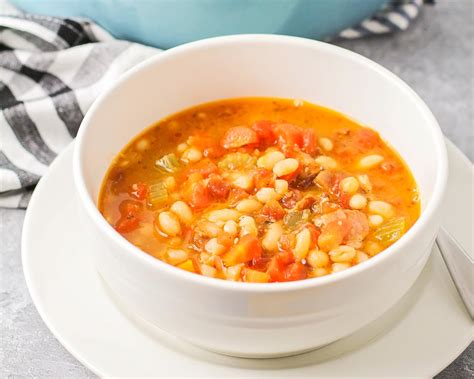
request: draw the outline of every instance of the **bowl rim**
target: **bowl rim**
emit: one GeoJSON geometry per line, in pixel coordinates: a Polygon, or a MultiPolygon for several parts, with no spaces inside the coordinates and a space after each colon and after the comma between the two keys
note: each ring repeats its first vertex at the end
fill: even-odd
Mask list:
{"type": "Polygon", "coordinates": [[[357,276],[361,273],[379,265],[408,244],[425,229],[428,221],[435,215],[441,204],[447,184],[448,168],[447,153],[443,135],[438,123],[429,108],[413,89],[397,76],[387,69],[364,56],[343,48],[323,42],[299,37],[261,34],[242,34],[209,38],[181,45],[155,55],[129,70],[95,100],[82,121],[75,143],[73,159],[73,174],[78,195],[86,211],[101,233],[117,245],[117,250],[130,255],[131,259],[136,259],[158,271],[163,271],[176,279],[186,281],[195,285],[212,287],[230,291],[266,293],[287,292],[323,286],[342,281],[351,276],[357,276]],[[320,277],[289,282],[259,283],[235,282],[198,275],[177,268],[146,253],[121,236],[105,219],[98,209],[85,184],[83,161],[85,157],[83,141],[91,125],[95,114],[105,100],[115,92],[121,85],[137,76],[143,70],[164,60],[193,51],[221,45],[237,44],[239,43],[252,44],[266,43],[297,46],[309,49],[319,49],[363,65],[367,66],[400,88],[417,106],[427,119],[430,126],[435,147],[438,169],[432,195],[425,208],[414,224],[400,239],[383,251],[362,264],[354,266],[347,270],[320,277]]]}

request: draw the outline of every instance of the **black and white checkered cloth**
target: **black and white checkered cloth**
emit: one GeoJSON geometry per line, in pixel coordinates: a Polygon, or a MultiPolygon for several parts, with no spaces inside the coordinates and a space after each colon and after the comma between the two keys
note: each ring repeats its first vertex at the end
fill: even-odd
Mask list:
{"type": "MultiPolygon", "coordinates": [[[[87,20],[55,18],[21,13],[0,0],[0,207],[25,208],[33,188],[53,160],[74,138],[84,115],[96,97],[125,71],[161,50],[129,42],[116,40],[103,29],[87,20]]],[[[389,6],[358,26],[342,31],[340,38],[354,38],[406,29],[419,12],[423,0],[392,0],[389,6]]]]}

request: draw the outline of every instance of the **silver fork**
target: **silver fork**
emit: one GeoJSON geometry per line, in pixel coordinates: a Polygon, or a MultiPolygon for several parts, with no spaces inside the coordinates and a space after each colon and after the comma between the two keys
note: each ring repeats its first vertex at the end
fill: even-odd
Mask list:
{"type": "Polygon", "coordinates": [[[443,228],[440,228],[438,235],[436,239],[436,243],[450,274],[453,281],[470,316],[474,321],[474,261],[468,253],[461,246],[456,239],[443,228]]]}

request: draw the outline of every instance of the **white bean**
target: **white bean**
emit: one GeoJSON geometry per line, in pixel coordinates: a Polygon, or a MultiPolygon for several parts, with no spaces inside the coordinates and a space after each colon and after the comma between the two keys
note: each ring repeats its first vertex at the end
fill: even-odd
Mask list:
{"type": "Polygon", "coordinates": [[[262,187],[255,195],[258,201],[265,204],[271,200],[278,200],[282,197],[272,188],[268,187],[262,187]]]}
{"type": "Polygon", "coordinates": [[[188,258],[188,254],[186,251],[178,249],[168,249],[166,253],[166,261],[171,264],[173,265],[177,265],[187,260],[188,258]]]}
{"type": "Polygon", "coordinates": [[[149,148],[151,143],[150,142],[147,138],[141,138],[136,144],[136,149],[140,151],[144,151],[148,149],[149,148]]]}
{"type": "Polygon", "coordinates": [[[165,211],[166,212],[161,212],[158,217],[158,221],[160,229],[166,234],[169,236],[175,236],[181,233],[181,226],[177,218],[173,213],[165,211]]]}
{"type": "Polygon", "coordinates": [[[324,276],[328,274],[329,274],[329,272],[327,268],[318,268],[320,267],[313,269],[313,272],[314,276],[319,277],[324,276]]]}
{"type": "Polygon", "coordinates": [[[272,170],[277,162],[281,161],[285,159],[285,155],[282,152],[278,151],[271,151],[261,156],[257,161],[257,166],[260,167],[264,168],[268,170],[272,170]]]}
{"type": "Polygon", "coordinates": [[[211,221],[213,222],[222,221],[234,220],[235,222],[239,218],[241,214],[237,211],[232,209],[220,209],[218,210],[214,210],[209,213],[207,218],[211,221]]]}
{"type": "Polygon", "coordinates": [[[378,215],[369,215],[368,218],[369,225],[372,227],[377,227],[381,225],[384,221],[384,219],[382,216],[378,215]]]}
{"type": "Polygon", "coordinates": [[[233,185],[246,191],[252,190],[254,186],[253,179],[250,175],[239,174],[233,181],[233,185]]]}
{"type": "Polygon", "coordinates": [[[365,261],[369,259],[369,257],[366,253],[359,251],[356,252],[355,262],[356,264],[360,264],[360,263],[365,261]]]}
{"type": "Polygon", "coordinates": [[[285,195],[288,191],[289,186],[288,181],[287,181],[283,179],[279,179],[275,180],[275,191],[280,195],[285,195]]]}
{"type": "Polygon", "coordinates": [[[392,217],[394,214],[394,209],[392,205],[384,201],[370,201],[368,205],[368,209],[370,213],[377,214],[387,219],[388,218],[392,217]]]}
{"type": "Polygon", "coordinates": [[[237,281],[239,278],[240,280],[241,273],[242,267],[243,269],[244,264],[236,264],[238,265],[231,266],[227,268],[226,273],[226,279],[228,280],[237,281]]]}
{"type": "Polygon", "coordinates": [[[367,204],[367,199],[364,195],[358,194],[356,194],[352,196],[349,201],[349,206],[353,209],[359,210],[364,208],[367,204]]]}
{"type": "Polygon", "coordinates": [[[351,267],[352,266],[348,263],[333,263],[332,266],[332,272],[335,273],[342,271],[351,267]]]}
{"type": "Polygon", "coordinates": [[[319,140],[319,144],[324,150],[328,151],[332,151],[333,149],[333,143],[330,138],[321,137],[319,140]]]}
{"type": "Polygon", "coordinates": [[[336,169],[338,165],[336,160],[328,156],[320,156],[316,158],[315,161],[317,164],[325,169],[330,170],[336,169]]]}
{"type": "Polygon", "coordinates": [[[202,152],[199,150],[193,147],[188,149],[183,153],[182,159],[186,160],[190,162],[198,162],[202,157],[202,152]]]}
{"type": "Polygon", "coordinates": [[[279,177],[291,174],[292,173],[298,169],[299,163],[296,159],[292,158],[287,158],[276,163],[274,167],[273,168],[273,172],[279,177]]]}
{"type": "Polygon", "coordinates": [[[244,199],[239,202],[236,207],[237,210],[243,212],[247,213],[251,213],[256,211],[260,209],[262,205],[259,201],[252,199],[244,199]]]}
{"type": "Polygon", "coordinates": [[[181,222],[182,222],[188,225],[192,222],[193,218],[193,214],[191,209],[185,202],[181,201],[175,201],[177,202],[173,203],[170,209],[173,213],[177,215],[181,222]]]}
{"type": "Polygon", "coordinates": [[[176,189],[177,183],[176,185],[176,181],[174,177],[166,177],[164,180],[164,184],[168,192],[172,192],[176,189]]]}
{"type": "Polygon", "coordinates": [[[357,179],[352,176],[351,176],[344,178],[340,183],[340,187],[342,191],[348,194],[354,194],[358,191],[359,187],[359,183],[357,179]]]}
{"type": "Polygon", "coordinates": [[[329,263],[329,257],[327,253],[317,249],[314,249],[310,251],[306,257],[306,261],[313,267],[315,268],[319,268],[326,267],[329,263]]]}
{"type": "Polygon", "coordinates": [[[188,147],[189,146],[185,143],[180,143],[177,147],[177,152],[179,153],[183,153],[188,147]]]}
{"type": "Polygon", "coordinates": [[[380,164],[384,159],[384,157],[378,154],[373,154],[364,157],[360,159],[359,164],[359,168],[365,170],[370,169],[380,164]]]}
{"type": "Polygon", "coordinates": [[[374,241],[369,241],[365,243],[364,248],[365,252],[371,256],[374,256],[381,252],[383,250],[382,246],[378,243],[374,241]]]}
{"type": "Polygon", "coordinates": [[[278,243],[283,233],[283,229],[281,225],[277,222],[276,222],[269,225],[265,234],[262,240],[262,245],[264,249],[271,252],[279,250],[278,249],[278,243]]]}
{"type": "Polygon", "coordinates": [[[330,251],[329,254],[330,259],[334,262],[340,263],[353,261],[351,260],[356,256],[356,251],[353,247],[345,245],[341,245],[336,248],[330,251]]]}
{"type": "Polygon", "coordinates": [[[362,174],[364,175],[358,175],[357,178],[360,184],[360,187],[366,192],[371,192],[372,190],[372,185],[368,175],[366,174],[362,174]]]}
{"type": "Polygon", "coordinates": [[[219,244],[217,238],[211,238],[205,245],[205,250],[209,253],[213,255],[219,255],[225,252],[225,246],[219,244]]]}
{"type": "Polygon", "coordinates": [[[238,225],[234,220],[230,220],[226,222],[223,228],[224,232],[228,233],[229,235],[233,236],[237,235],[238,231],[238,225]]]}
{"type": "Polygon", "coordinates": [[[217,270],[213,267],[205,264],[201,264],[200,268],[202,276],[203,275],[209,277],[216,277],[217,273],[217,270]]]}
{"type": "Polygon", "coordinates": [[[242,216],[239,222],[239,225],[241,229],[240,233],[240,237],[242,237],[246,235],[251,235],[256,236],[258,235],[258,231],[254,218],[250,216],[242,216]]]}
{"type": "Polygon", "coordinates": [[[310,247],[311,241],[311,235],[310,231],[306,228],[305,228],[299,232],[296,236],[296,241],[295,246],[293,250],[293,252],[298,260],[300,260],[305,259],[305,258],[308,253],[310,247]]]}

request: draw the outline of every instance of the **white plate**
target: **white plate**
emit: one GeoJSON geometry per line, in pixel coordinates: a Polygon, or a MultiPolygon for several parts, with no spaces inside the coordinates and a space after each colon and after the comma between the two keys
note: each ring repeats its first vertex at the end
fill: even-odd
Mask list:
{"type": "MultiPolygon", "coordinates": [[[[93,243],[83,231],[77,216],[75,191],[71,170],[72,144],[56,160],[38,186],[30,202],[24,225],[22,245],[23,268],[30,293],[41,316],[56,338],[80,361],[98,375],[105,377],[160,377],[314,377],[319,376],[336,377],[431,377],[440,371],[459,355],[473,339],[474,328],[438,252],[434,252],[422,274],[408,294],[392,309],[375,322],[349,337],[315,351],[288,358],[260,360],[242,359],[217,355],[187,344],[131,315],[112,299],[93,266],[90,258],[94,251],[93,243]]],[[[470,162],[449,142],[450,182],[446,199],[445,226],[467,247],[472,246],[472,194],[473,168],[470,162]]]]}

